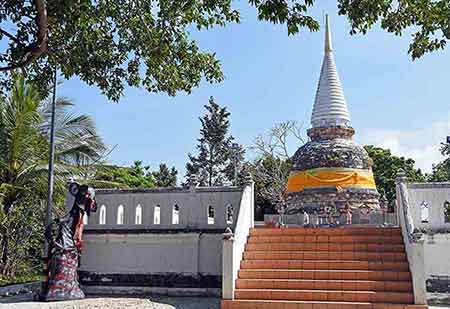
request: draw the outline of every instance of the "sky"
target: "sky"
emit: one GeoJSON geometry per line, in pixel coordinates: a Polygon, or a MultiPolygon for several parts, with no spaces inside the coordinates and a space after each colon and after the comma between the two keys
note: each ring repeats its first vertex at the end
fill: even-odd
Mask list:
{"type": "MultiPolygon", "coordinates": [[[[156,169],[161,161],[176,166],[183,178],[188,152],[195,153],[196,140],[199,136],[200,122],[197,118],[203,114],[209,97],[213,96],[219,104],[227,106],[231,114],[231,132],[239,144],[250,146],[257,135],[265,133],[275,124],[289,120],[296,120],[303,124],[305,131],[308,127],[323,56],[324,31],[311,33],[304,29],[299,35],[288,36],[285,27],[258,21],[255,10],[244,2],[238,4],[242,19],[241,23],[202,32],[192,31],[192,36],[196,39],[203,50],[216,52],[226,78],[221,84],[210,84],[204,81],[189,95],[181,93],[175,97],[159,94],[151,94],[141,89],[127,88],[122,99],[117,103],[109,102],[97,88],[87,85],[75,78],[63,82],[58,89],[58,94],[72,99],[76,104],[76,112],[88,114],[92,116],[106,144],[115,148],[107,159],[114,164],[127,165],[138,159],[156,169]]],[[[351,124],[356,130],[355,139],[362,144],[371,144],[391,149],[394,154],[410,157],[416,160],[417,166],[428,172],[433,164],[443,159],[439,152],[439,145],[450,132],[450,49],[429,54],[413,62],[407,52],[411,37],[407,35],[400,37],[388,33],[376,27],[364,36],[349,34],[350,27],[345,17],[337,15],[337,7],[334,1],[321,1],[314,13],[321,22],[324,10],[330,15],[335,58],[351,117],[351,124]]],[[[289,146],[292,153],[300,146],[293,141],[289,146]]]]}

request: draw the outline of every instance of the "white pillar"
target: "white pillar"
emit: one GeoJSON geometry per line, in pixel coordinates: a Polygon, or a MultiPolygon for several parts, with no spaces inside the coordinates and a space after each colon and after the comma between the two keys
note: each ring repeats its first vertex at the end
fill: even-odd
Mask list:
{"type": "Polygon", "coordinates": [[[224,235],[223,244],[223,254],[222,263],[223,261],[222,270],[222,298],[232,300],[234,297],[234,278],[233,251],[234,239],[232,236],[228,237],[224,235]]]}

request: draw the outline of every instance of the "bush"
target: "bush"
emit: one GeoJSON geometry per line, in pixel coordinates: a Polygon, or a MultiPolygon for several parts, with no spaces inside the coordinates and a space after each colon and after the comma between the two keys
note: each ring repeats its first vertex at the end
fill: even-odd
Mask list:
{"type": "Polygon", "coordinates": [[[4,210],[0,208],[0,282],[3,284],[27,280],[40,272],[44,232],[42,210],[39,203],[35,204],[31,203],[22,203],[14,205],[6,214],[4,210]]]}

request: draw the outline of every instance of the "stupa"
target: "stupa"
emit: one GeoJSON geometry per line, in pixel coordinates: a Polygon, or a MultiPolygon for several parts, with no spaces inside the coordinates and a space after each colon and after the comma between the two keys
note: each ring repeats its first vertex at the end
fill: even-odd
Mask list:
{"type": "Polygon", "coordinates": [[[286,197],[287,211],[291,213],[299,212],[317,212],[325,208],[339,210],[348,207],[355,208],[364,207],[379,208],[379,195],[377,191],[372,171],[372,161],[365,150],[352,139],[355,131],[350,125],[350,117],[340,81],[334,60],[329,19],[327,14],[326,19],[325,42],[325,53],[311,118],[311,128],[306,131],[310,141],[298,149],[292,158],[293,164],[286,188],[286,197]]]}

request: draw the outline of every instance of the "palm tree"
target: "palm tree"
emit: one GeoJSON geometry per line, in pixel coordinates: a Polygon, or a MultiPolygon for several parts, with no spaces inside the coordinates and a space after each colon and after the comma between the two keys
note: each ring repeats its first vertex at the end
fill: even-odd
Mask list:
{"type": "MultiPolygon", "coordinates": [[[[46,198],[47,188],[48,158],[48,142],[50,131],[51,103],[40,99],[38,89],[32,84],[27,82],[23,76],[15,75],[12,88],[8,97],[0,99],[0,274],[5,273],[5,269],[9,267],[8,262],[8,254],[11,243],[7,236],[11,234],[8,230],[8,218],[15,207],[23,208],[23,205],[38,204],[46,198]]],[[[62,98],[57,100],[56,107],[55,130],[55,193],[62,193],[65,187],[65,183],[69,177],[78,177],[83,171],[85,166],[100,159],[106,148],[98,134],[91,118],[86,115],[76,115],[69,110],[74,105],[70,100],[62,98]]]]}

